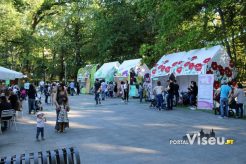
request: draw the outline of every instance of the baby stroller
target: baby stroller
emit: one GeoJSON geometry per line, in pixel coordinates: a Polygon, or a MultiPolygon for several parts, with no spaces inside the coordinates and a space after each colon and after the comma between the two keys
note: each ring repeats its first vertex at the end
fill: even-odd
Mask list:
{"type": "Polygon", "coordinates": [[[41,111],[43,111],[43,105],[42,107],[41,97],[36,97],[35,100],[35,106],[36,112],[41,111]]]}

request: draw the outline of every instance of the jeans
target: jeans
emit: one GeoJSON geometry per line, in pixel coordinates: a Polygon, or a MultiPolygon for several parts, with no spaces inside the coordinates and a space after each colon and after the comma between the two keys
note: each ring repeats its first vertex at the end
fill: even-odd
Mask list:
{"type": "Polygon", "coordinates": [[[36,113],[35,104],[35,99],[28,99],[29,109],[29,114],[31,114],[31,112],[33,109],[36,113]]]}
{"type": "Polygon", "coordinates": [[[157,102],[157,107],[160,108],[162,107],[163,102],[163,98],[162,94],[158,94],[157,96],[156,94],[157,102]]]}
{"type": "Polygon", "coordinates": [[[195,104],[196,98],[197,97],[193,94],[191,94],[190,97],[190,105],[197,105],[195,104]]]}
{"type": "Polygon", "coordinates": [[[239,116],[239,109],[240,111],[240,116],[242,119],[243,115],[243,104],[242,103],[238,103],[236,109],[236,115],[239,116]]]}
{"type": "Polygon", "coordinates": [[[99,101],[100,103],[100,97],[99,99],[100,93],[95,93],[95,100],[97,105],[99,101]]]}
{"type": "Polygon", "coordinates": [[[48,103],[48,97],[50,96],[46,95],[45,96],[45,103],[48,103]]]}
{"type": "Polygon", "coordinates": [[[143,91],[140,91],[139,94],[140,98],[140,102],[142,102],[143,96],[143,91]]]}
{"type": "Polygon", "coordinates": [[[109,91],[109,97],[113,98],[113,91],[109,91]]]}
{"type": "Polygon", "coordinates": [[[173,94],[168,93],[167,98],[167,108],[171,110],[172,110],[173,106],[173,94]]]}
{"type": "Polygon", "coordinates": [[[36,139],[40,138],[39,137],[40,132],[41,133],[41,137],[44,138],[44,127],[37,127],[37,130],[36,139]]]}
{"type": "Polygon", "coordinates": [[[124,89],[124,100],[128,102],[129,97],[129,93],[128,90],[124,89]]]}
{"type": "Polygon", "coordinates": [[[102,91],[102,100],[105,100],[106,94],[106,92],[104,91],[102,91]]]}
{"type": "Polygon", "coordinates": [[[228,116],[228,99],[226,98],[220,98],[220,109],[221,117],[228,116]],[[224,107],[225,109],[225,114],[224,111],[224,107]]]}

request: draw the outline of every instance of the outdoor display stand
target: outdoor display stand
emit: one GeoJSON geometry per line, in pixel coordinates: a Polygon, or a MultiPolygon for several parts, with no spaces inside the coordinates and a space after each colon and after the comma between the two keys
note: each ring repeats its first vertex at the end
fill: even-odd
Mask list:
{"type": "Polygon", "coordinates": [[[114,76],[118,70],[118,69],[120,65],[120,63],[118,62],[111,62],[109,63],[105,63],[98,69],[94,75],[94,79],[105,80],[105,82],[110,82],[114,81],[114,76]]]}
{"type": "Polygon", "coordinates": [[[163,56],[151,70],[151,76],[153,83],[153,88],[156,84],[156,80],[161,80],[165,84],[169,76],[172,72],[176,76],[176,80],[180,87],[180,92],[187,91],[191,81],[196,81],[198,85],[198,75],[210,74],[214,74],[214,88],[217,89],[220,85],[221,81],[229,81],[233,80],[236,76],[236,70],[233,63],[225,50],[222,46],[218,45],[213,47],[193,50],[186,52],[179,52],[171,54],[165,55],[163,56]]]}
{"type": "Polygon", "coordinates": [[[81,89],[81,93],[90,93],[90,91],[94,84],[94,75],[98,67],[98,65],[97,64],[93,64],[91,65],[87,65],[83,68],[80,68],[78,71],[77,77],[77,81],[80,85],[81,89]]]}
{"type": "Polygon", "coordinates": [[[143,81],[143,78],[145,74],[150,72],[146,64],[142,63],[141,60],[143,59],[135,59],[131,60],[127,60],[122,63],[119,67],[119,70],[115,79],[118,85],[118,91],[120,87],[120,81],[124,81],[128,80],[128,81],[130,85],[129,96],[133,97],[137,97],[138,96],[138,92],[136,86],[138,83],[143,81]],[[124,80],[119,80],[122,79],[124,80]]]}

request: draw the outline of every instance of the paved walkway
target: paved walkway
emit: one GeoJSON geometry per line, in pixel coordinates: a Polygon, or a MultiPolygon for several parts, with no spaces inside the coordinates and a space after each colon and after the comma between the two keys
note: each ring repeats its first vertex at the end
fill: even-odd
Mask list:
{"type": "Polygon", "coordinates": [[[45,130],[46,141],[35,142],[35,134],[36,130],[35,123],[35,116],[26,114],[26,109],[22,118],[18,118],[17,131],[13,128],[0,135],[0,156],[17,154],[43,150],[47,150],[71,146],[76,146],[79,150],[82,163],[89,164],[104,164],[112,163],[121,164],[155,163],[153,164],[174,163],[218,163],[229,164],[233,163],[242,164],[246,164],[246,121],[234,119],[219,119],[214,115],[209,113],[184,109],[177,109],[173,111],[155,111],[149,108],[147,104],[141,104],[136,100],[130,100],[129,104],[124,104],[118,99],[108,99],[98,106],[94,105],[93,96],[78,96],[70,97],[71,103],[71,110],[69,114],[70,122],[70,127],[65,134],[59,134],[54,131],[55,117],[54,107],[44,105],[45,112],[48,121],[45,130]],[[169,139],[181,139],[186,133],[199,131],[202,127],[208,133],[212,128],[215,130],[216,136],[231,137],[237,141],[234,145],[208,145],[204,146],[198,145],[170,145],[169,139]]]}

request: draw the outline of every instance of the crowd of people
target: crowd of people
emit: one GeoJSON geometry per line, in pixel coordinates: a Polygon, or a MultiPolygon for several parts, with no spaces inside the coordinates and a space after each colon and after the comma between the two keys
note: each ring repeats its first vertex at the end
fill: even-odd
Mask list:
{"type": "MultiPolygon", "coordinates": [[[[63,83],[48,83],[40,82],[36,88],[34,84],[29,83],[24,85],[24,87],[18,87],[16,84],[9,87],[5,86],[1,86],[0,95],[0,118],[1,116],[1,111],[13,109],[17,111],[22,110],[22,104],[26,99],[28,102],[28,114],[36,114],[37,118],[37,128],[36,139],[39,140],[39,135],[41,132],[41,138],[44,139],[44,125],[46,120],[43,111],[37,108],[37,101],[41,101],[41,95],[44,95],[45,99],[44,98],[45,103],[54,106],[56,113],[56,123],[55,128],[57,132],[63,133],[69,125],[68,113],[70,110],[68,94],[72,96],[77,92],[78,96],[80,92],[79,84],[72,82],[67,86],[63,83]]],[[[180,94],[178,82],[174,79],[169,79],[166,86],[162,85],[161,81],[157,81],[157,85],[152,89],[152,86],[150,82],[139,83],[137,86],[140,104],[145,99],[146,101],[150,101],[151,105],[155,106],[159,110],[164,109],[171,110],[180,103],[184,102],[186,98],[189,102],[190,106],[195,107],[197,106],[198,87],[195,81],[191,81],[190,85],[187,89],[187,96],[180,94]],[[153,105],[154,101],[156,105],[153,105]]],[[[215,100],[217,99],[220,105],[220,118],[224,118],[229,117],[229,109],[235,109],[237,118],[243,118],[243,106],[245,94],[241,83],[237,83],[234,87],[231,83],[223,82],[218,90],[215,91],[215,100]]],[[[101,104],[103,100],[108,98],[121,97],[123,102],[128,103],[129,97],[130,86],[127,80],[125,81],[121,81],[119,86],[114,82],[106,82],[103,80],[95,79],[94,92],[96,104],[101,104]]],[[[2,128],[3,131],[7,128],[7,124],[5,122],[2,128]]]]}
{"type": "Polygon", "coordinates": [[[245,95],[242,84],[241,83],[237,83],[237,84],[233,86],[231,82],[229,82],[223,81],[221,87],[215,91],[215,100],[217,100],[218,101],[220,105],[219,107],[220,111],[220,115],[219,118],[226,118],[230,116],[229,113],[230,109],[233,113],[232,109],[235,109],[236,111],[236,118],[242,118],[243,116],[243,103],[245,103],[244,100],[245,95]]]}
{"type": "MultiPolygon", "coordinates": [[[[9,87],[5,85],[1,85],[0,96],[0,117],[3,110],[10,110],[14,109],[14,110],[18,111],[22,110],[23,101],[28,100],[28,114],[36,114],[37,118],[37,136],[36,134],[37,141],[40,132],[43,139],[44,118],[43,120],[44,114],[42,108],[38,108],[37,104],[41,102],[41,96],[44,95],[45,99],[45,103],[49,104],[54,105],[57,115],[56,120],[56,124],[55,129],[60,133],[64,132],[65,128],[69,127],[69,121],[67,112],[70,110],[69,103],[67,87],[62,83],[52,83],[52,84],[40,82],[38,87],[31,83],[25,84],[24,87],[19,88],[16,84],[9,87]],[[48,101],[50,96],[50,104],[48,101]]],[[[7,125],[5,121],[3,125],[5,126],[1,127],[3,131],[7,129],[7,125]]],[[[70,93],[74,93],[71,90],[70,93]]],[[[73,89],[71,86],[70,84],[70,88],[73,89]]]]}

